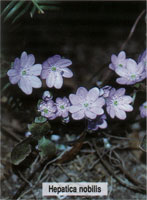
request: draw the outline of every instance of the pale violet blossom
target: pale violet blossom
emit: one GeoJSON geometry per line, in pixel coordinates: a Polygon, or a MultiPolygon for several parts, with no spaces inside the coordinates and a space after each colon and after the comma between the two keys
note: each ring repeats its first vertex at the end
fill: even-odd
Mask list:
{"type": "Polygon", "coordinates": [[[88,130],[96,131],[97,130],[100,128],[100,129],[104,129],[108,127],[107,126],[106,115],[104,114],[100,116],[95,117],[97,118],[93,120],[88,120],[88,130]]]}
{"type": "Polygon", "coordinates": [[[56,104],[57,110],[56,115],[60,117],[61,115],[63,118],[67,118],[69,113],[68,111],[69,111],[70,102],[69,101],[66,97],[62,98],[58,97],[57,99],[56,97],[56,104]]]}
{"type": "Polygon", "coordinates": [[[143,62],[144,65],[147,65],[147,50],[146,50],[139,56],[138,61],[138,63],[143,62]]]}
{"type": "Polygon", "coordinates": [[[56,117],[56,113],[57,109],[55,103],[51,100],[46,101],[48,102],[43,101],[39,104],[38,109],[39,112],[41,112],[41,115],[51,120],[55,119],[56,117]]]}
{"type": "Polygon", "coordinates": [[[147,76],[147,49],[139,56],[138,60],[138,64],[141,62],[144,66],[144,70],[146,74],[146,78],[147,76]]]}
{"type": "Polygon", "coordinates": [[[133,100],[131,96],[125,95],[125,88],[121,88],[117,90],[114,88],[112,88],[109,94],[109,96],[110,97],[106,98],[106,107],[107,113],[111,116],[109,117],[114,118],[115,116],[120,119],[123,120],[126,118],[126,112],[129,112],[133,110],[133,107],[130,105],[128,104],[132,103],[133,100]]]}
{"type": "Polygon", "coordinates": [[[143,118],[147,117],[147,101],[143,103],[139,108],[140,112],[140,116],[143,118]]]}
{"type": "Polygon", "coordinates": [[[53,97],[51,93],[52,92],[46,91],[45,90],[42,96],[42,99],[45,101],[47,101],[53,98],[53,97]]]}
{"type": "Polygon", "coordinates": [[[107,85],[103,87],[100,89],[100,96],[103,96],[105,98],[109,96],[110,91],[112,87],[112,86],[107,85]]]}
{"type": "Polygon", "coordinates": [[[117,83],[127,85],[131,85],[141,81],[146,78],[145,68],[142,62],[141,61],[138,65],[133,59],[127,59],[126,67],[124,68],[118,68],[114,71],[121,77],[119,78],[117,78],[116,81],[117,83]]]}
{"type": "Polygon", "coordinates": [[[77,94],[70,94],[69,97],[71,104],[72,104],[70,108],[69,107],[69,112],[72,113],[72,118],[76,120],[79,120],[84,118],[85,117],[89,119],[95,119],[98,115],[102,115],[104,112],[103,107],[105,103],[105,101],[103,97],[99,97],[99,89],[95,87],[87,91],[87,89],[83,87],[79,87],[76,93],[77,94]]]}
{"type": "Polygon", "coordinates": [[[41,64],[34,64],[35,62],[35,58],[33,54],[26,55],[28,54],[25,52],[24,51],[21,55],[20,59],[18,58],[15,59],[13,65],[13,66],[7,73],[7,74],[9,77],[9,79],[12,84],[16,84],[18,83],[19,88],[26,94],[28,95],[32,93],[32,88],[39,88],[42,86],[42,82],[41,81],[37,76],[38,76],[41,74],[42,66],[41,64]]]}
{"type": "Polygon", "coordinates": [[[72,64],[71,60],[62,58],[61,57],[60,55],[55,55],[55,56],[48,58],[44,63],[43,61],[41,76],[42,79],[46,79],[46,83],[49,88],[55,87],[56,89],[60,89],[62,87],[63,83],[63,77],[67,78],[71,78],[73,75],[72,71],[68,68],[66,68],[72,64]]]}
{"type": "Polygon", "coordinates": [[[126,65],[126,59],[127,61],[126,57],[126,53],[123,51],[121,51],[118,55],[117,57],[115,54],[112,54],[111,59],[111,63],[109,64],[109,68],[112,70],[116,70],[118,68],[124,68],[126,65]]]}

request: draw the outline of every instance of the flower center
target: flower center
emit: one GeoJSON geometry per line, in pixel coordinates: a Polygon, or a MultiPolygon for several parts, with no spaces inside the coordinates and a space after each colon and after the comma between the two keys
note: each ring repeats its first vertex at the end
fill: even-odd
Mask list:
{"type": "Polygon", "coordinates": [[[90,104],[86,103],[85,102],[84,107],[88,107],[88,105],[90,104]]]}
{"type": "Polygon", "coordinates": [[[52,69],[52,71],[56,71],[56,67],[53,66],[52,69]]]}
{"type": "Polygon", "coordinates": [[[131,78],[134,79],[136,78],[136,75],[131,75],[131,78]]]}
{"type": "Polygon", "coordinates": [[[63,109],[65,108],[64,105],[61,105],[60,108],[63,109]]]}
{"type": "Polygon", "coordinates": [[[48,109],[45,108],[43,111],[44,113],[48,113],[48,109]]]}
{"type": "Polygon", "coordinates": [[[147,105],[145,105],[144,107],[146,110],[147,106],[147,105]]]}
{"type": "Polygon", "coordinates": [[[26,71],[24,69],[22,72],[22,75],[26,75],[26,71]]]}
{"type": "Polygon", "coordinates": [[[123,65],[121,64],[119,64],[119,67],[123,67],[123,65]]]}
{"type": "Polygon", "coordinates": [[[118,105],[118,101],[114,101],[114,105],[117,106],[118,105]]]}

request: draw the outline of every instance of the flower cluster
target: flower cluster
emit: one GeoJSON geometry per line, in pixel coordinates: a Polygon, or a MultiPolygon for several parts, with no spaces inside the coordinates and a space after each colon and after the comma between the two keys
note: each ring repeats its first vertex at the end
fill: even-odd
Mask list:
{"type": "Polygon", "coordinates": [[[103,107],[105,103],[105,101],[103,97],[99,97],[99,93],[100,93],[98,88],[92,88],[91,90],[87,91],[87,89],[83,87],[79,87],[76,93],[77,94],[70,94],[69,97],[70,100],[72,105],[69,109],[69,110],[72,114],[72,118],[76,120],[79,120],[84,118],[85,117],[90,119],[94,119],[97,117],[95,116],[102,115],[104,112],[103,107]]]}
{"type": "MultiPolygon", "coordinates": [[[[43,93],[42,99],[38,106],[38,110],[42,116],[48,118],[46,119],[52,120],[58,117],[62,118],[63,122],[68,123],[70,120],[70,115],[73,120],[80,120],[84,118],[88,120],[88,130],[97,131],[99,128],[104,129],[108,126],[106,119],[107,119],[107,114],[112,118],[116,117],[121,120],[123,120],[127,118],[126,112],[130,112],[133,111],[133,106],[131,105],[134,101],[132,97],[125,94],[126,92],[125,88],[116,89],[109,85],[107,85],[101,88],[94,87],[88,91],[86,88],[82,87],[78,88],[75,94],[70,94],[69,98],[65,97],[57,97],[54,102],[52,94],[48,90],[43,93]],[[106,108],[107,113],[104,113],[106,108]]],[[[46,85],[50,88],[54,87],[59,90],[63,84],[63,77],[67,78],[71,78],[73,75],[72,71],[68,68],[72,63],[69,59],[61,58],[61,56],[57,55],[49,58],[41,64],[35,64],[35,59],[34,55],[23,52],[20,58],[16,58],[13,65],[12,69],[7,72],[9,79],[12,84],[17,84],[24,93],[28,95],[32,93],[32,88],[39,88],[43,85],[39,77],[46,80],[46,85]]],[[[146,75],[147,64],[147,49],[139,56],[137,64],[132,58],[126,58],[126,53],[122,50],[117,56],[113,54],[111,57],[111,63],[109,66],[109,68],[117,73],[121,77],[116,80],[117,83],[127,85],[131,85],[141,81],[145,79],[146,75]]],[[[140,107],[140,114],[142,118],[147,117],[147,102],[144,102],[140,107]]]]}
{"type": "Polygon", "coordinates": [[[121,88],[117,90],[114,88],[112,88],[109,94],[109,95],[106,100],[106,107],[107,113],[112,117],[110,118],[114,118],[115,116],[120,119],[123,120],[126,118],[126,112],[129,112],[133,110],[133,107],[130,105],[129,104],[133,101],[132,97],[131,97],[127,95],[125,95],[125,88],[121,88]]]}
{"type": "Polygon", "coordinates": [[[140,62],[136,63],[136,61],[130,58],[126,58],[126,55],[124,51],[121,51],[117,56],[113,54],[111,57],[111,63],[109,66],[109,68],[115,71],[120,77],[121,78],[117,78],[116,81],[117,83],[125,85],[131,85],[141,81],[145,79],[146,77],[146,71],[147,51],[146,51],[140,56],[138,60],[140,62]]]}
{"type": "Polygon", "coordinates": [[[122,120],[126,119],[126,112],[129,112],[133,110],[133,106],[129,104],[133,102],[133,98],[127,95],[125,95],[125,88],[121,88],[117,90],[116,89],[111,87],[112,86],[106,86],[100,89],[96,87],[93,88],[88,91],[87,89],[83,87],[79,87],[77,90],[76,94],[71,94],[69,95],[69,99],[65,97],[63,98],[59,98],[61,97],[56,98],[55,102],[51,99],[52,97],[48,91],[45,91],[43,95],[43,102],[42,100],[38,107],[38,111],[42,113],[40,114],[50,120],[52,120],[58,117],[63,117],[61,118],[65,121],[63,122],[69,122],[70,115],[71,113],[71,117],[75,120],[80,120],[84,118],[88,120],[88,130],[92,130],[94,131],[99,129],[100,128],[102,129],[107,128],[106,115],[105,113],[104,115],[104,107],[106,107],[107,112],[110,117],[112,118],[116,117],[122,120]]]}
{"type": "Polygon", "coordinates": [[[50,120],[52,120],[58,117],[63,117],[61,118],[66,119],[68,116],[70,104],[69,100],[66,97],[62,98],[57,97],[55,102],[52,100],[52,96],[49,91],[45,91],[43,94],[42,98],[43,100],[39,103],[38,107],[38,111],[41,112],[41,115],[49,119],[50,120]]]}
{"type": "Polygon", "coordinates": [[[84,117],[88,119],[96,119],[97,116],[101,116],[104,112],[103,107],[105,103],[105,101],[103,97],[99,97],[99,89],[95,87],[88,91],[83,87],[79,87],[76,93],[77,94],[71,94],[69,95],[69,99],[65,97],[63,98],[56,98],[55,102],[52,101],[50,97],[49,92],[45,91],[43,95],[43,102],[42,100],[38,107],[38,111],[41,112],[41,115],[48,118],[49,119],[54,119],[57,117],[68,118],[70,112],[74,120],[79,120],[84,118],[84,117]]]}
{"type": "Polygon", "coordinates": [[[32,92],[32,88],[39,88],[43,85],[42,84],[41,80],[36,76],[41,76],[42,79],[46,79],[46,83],[49,88],[54,87],[58,89],[62,88],[63,83],[63,79],[62,77],[70,78],[74,75],[73,74],[71,70],[66,67],[72,64],[71,60],[61,58],[61,56],[57,55],[54,56],[49,58],[42,64],[34,64],[35,62],[35,58],[33,54],[29,54],[28,56],[26,52],[22,52],[20,59],[16,58],[12,67],[7,73],[9,77],[9,79],[12,84],[17,84],[17,82],[19,87],[25,94],[30,95],[32,92]]]}

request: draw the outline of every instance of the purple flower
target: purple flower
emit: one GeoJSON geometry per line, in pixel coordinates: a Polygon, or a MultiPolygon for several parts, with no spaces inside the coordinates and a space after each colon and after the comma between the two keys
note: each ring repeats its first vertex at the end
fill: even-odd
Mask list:
{"type": "Polygon", "coordinates": [[[66,124],[70,122],[70,120],[69,116],[65,118],[62,118],[62,123],[66,124]]]}
{"type": "Polygon", "coordinates": [[[55,114],[58,116],[62,116],[63,118],[67,118],[68,116],[68,112],[70,104],[68,99],[65,97],[63,99],[58,97],[56,100],[57,113],[55,114]]]}
{"type": "Polygon", "coordinates": [[[70,69],[66,68],[72,64],[72,62],[68,59],[62,59],[60,55],[56,55],[54,56],[49,58],[44,62],[42,66],[43,68],[41,73],[41,77],[42,79],[46,79],[46,83],[49,88],[56,87],[54,88],[60,89],[62,87],[63,83],[63,78],[61,77],[71,78],[73,75],[72,71],[70,69]]]}
{"type": "Polygon", "coordinates": [[[143,62],[146,66],[147,62],[147,50],[146,50],[139,56],[138,61],[138,63],[143,62]]]}
{"type": "Polygon", "coordinates": [[[108,85],[105,86],[100,89],[100,96],[103,96],[105,98],[109,96],[110,91],[112,87],[108,85]]]}
{"type": "Polygon", "coordinates": [[[128,59],[126,63],[126,68],[118,68],[114,71],[122,78],[117,78],[116,82],[120,84],[131,85],[141,81],[144,79],[145,79],[146,75],[144,66],[142,62],[141,61],[138,65],[133,59],[128,59]]]}
{"type": "Polygon", "coordinates": [[[42,101],[38,107],[38,111],[41,112],[41,115],[51,120],[55,119],[56,117],[56,111],[57,109],[53,101],[51,100],[46,101],[48,102],[42,101]]]}
{"type": "Polygon", "coordinates": [[[147,76],[147,50],[146,50],[139,56],[138,61],[139,64],[141,62],[144,66],[144,70],[146,74],[146,78],[147,76]]]}
{"type": "Polygon", "coordinates": [[[100,116],[97,116],[97,118],[93,120],[88,120],[88,129],[91,130],[95,131],[99,129],[99,128],[103,129],[107,128],[106,115],[104,114],[100,116]]]}
{"type": "Polygon", "coordinates": [[[133,101],[132,97],[125,95],[124,96],[125,92],[125,88],[121,88],[117,90],[114,88],[112,88],[110,92],[109,96],[106,100],[106,104],[107,108],[106,106],[107,113],[112,117],[110,118],[114,118],[115,116],[120,119],[123,120],[126,118],[126,113],[124,112],[129,112],[133,110],[133,107],[130,105],[129,104],[133,101]]]}
{"type": "Polygon", "coordinates": [[[42,98],[44,101],[47,101],[53,98],[52,94],[50,94],[52,93],[48,91],[44,91],[42,98]]]}
{"type": "Polygon", "coordinates": [[[147,101],[143,103],[140,107],[140,109],[139,107],[141,117],[143,118],[147,117],[147,101]]]}
{"type": "Polygon", "coordinates": [[[124,51],[121,51],[118,55],[117,57],[115,54],[112,54],[111,58],[111,62],[113,63],[109,64],[109,68],[113,70],[117,69],[118,68],[124,68],[126,64],[126,59],[127,61],[126,56],[126,55],[124,51]]]}
{"type": "Polygon", "coordinates": [[[34,55],[30,54],[28,56],[26,52],[23,52],[20,59],[18,58],[15,59],[14,62],[12,69],[10,69],[7,73],[7,74],[9,77],[9,79],[12,84],[16,84],[18,83],[19,88],[26,94],[28,95],[32,93],[32,88],[39,88],[42,86],[42,82],[41,81],[37,76],[39,76],[41,73],[42,65],[40,64],[35,64],[34,66],[35,60],[35,59],[34,55]]]}
{"type": "Polygon", "coordinates": [[[103,97],[99,97],[99,89],[95,87],[91,89],[88,91],[83,87],[79,87],[76,93],[77,94],[70,94],[69,97],[70,100],[72,105],[69,109],[69,113],[70,111],[72,114],[72,118],[76,120],[79,120],[84,118],[85,117],[89,119],[95,119],[97,115],[101,115],[105,112],[104,111],[102,108],[102,107],[105,103],[105,101],[103,97]]]}

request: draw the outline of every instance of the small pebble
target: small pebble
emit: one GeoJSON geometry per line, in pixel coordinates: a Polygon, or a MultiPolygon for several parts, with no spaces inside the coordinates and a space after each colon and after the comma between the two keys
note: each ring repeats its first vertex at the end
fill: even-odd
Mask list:
{"type": "Polygon", "coordinates": [[[58,141],[60,138],[60,136],[58,135],[52,135],[51,138],[52,141],[58,141]]]}
{"type": "Polygon", "coordinates": [[[32,135],[30,131],[28,131],[25,133],[25,137],[30,137],[28,136],[32,135]]]}

